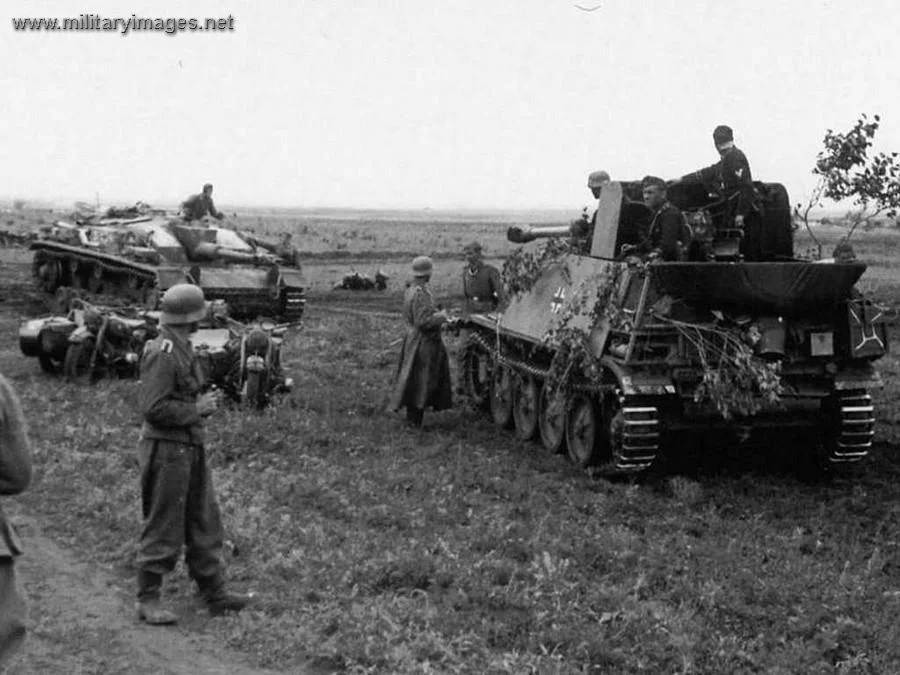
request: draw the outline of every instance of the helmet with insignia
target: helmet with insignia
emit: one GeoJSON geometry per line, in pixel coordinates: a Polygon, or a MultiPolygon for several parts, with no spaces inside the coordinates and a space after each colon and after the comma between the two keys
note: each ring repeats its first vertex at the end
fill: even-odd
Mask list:
{"type": "Polygon", "coordinates": [[[196,285],[184,283],[172,286],[166,291],[161,300],[160,307],[161,311],[160,322],[167,325],[192,324],[206,318],[207,310],[202,290],[196,285]]]}
{"type": "Polygon", "coordinates": [[[608,173],[602,170],[591,172],[588,178],[587,187],[592,189],[595,188],[601,188],[610,182],[610,177],[608,173]]]}
{"type": "Polygon", "coordinates": [[[414,277],[424,277],[432,275],[433,265],[431,258],[424,256],[419,256],[414,259],[412,263],[412,271],[414,277]]]}

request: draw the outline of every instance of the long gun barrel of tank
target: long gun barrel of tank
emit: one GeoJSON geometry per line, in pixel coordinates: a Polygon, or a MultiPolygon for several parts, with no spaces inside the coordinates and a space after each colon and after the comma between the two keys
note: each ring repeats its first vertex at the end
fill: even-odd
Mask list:
{"type": "Polygon", "coordinates": [[[557,225],[555,226],[512,226],[508,228],[507,234],[507,238],[510,242],[520,244],[527,243],[542,238],[567,237],[573,233],[570,225],[557,225]]]}

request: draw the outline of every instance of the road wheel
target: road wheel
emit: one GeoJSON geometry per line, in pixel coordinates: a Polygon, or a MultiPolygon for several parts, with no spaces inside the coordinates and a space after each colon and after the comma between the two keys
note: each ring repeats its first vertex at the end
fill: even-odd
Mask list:
{"type": "Polygon", "coordinates": [[[509,428],[512,423],[513,393],[513,372],[509,367],[499,363],[493,370],[491,384],[490,407],[491,417],[495,425],[501,428],[509,428]]]}
{"type": "Polygon", "coordinates": [[[90,363],[94,351],[95,341],[91,339],[87,339],[80,342],[71,343],[68,347],[63,364],[63,372],[68,379],[75,380],[83,378],[90,374],[90,363]]]}
{"type": "Polygon", "coordinates": [[[462,364],[462,371],[463,385],[465,393],[471,400],[476,409],[484,409],[488,407],[490,401],[492,362],[490,353],[476,341],[471,340],[463,347],[462,364]]]}
{"type": "Polygon", "coordinates": [[[593,397],[586,393],[578,393],[572,397],[569,403],[566,415],[566,439],[569,456],[575,464],[583,469],[597,462],[598,439],[600,434],[599,417],[597,407],[593,397]]]}
{"type": "Polygon", "coordinates": [[[266,384],[266,378],[263,372],[251,371],[247,373],[242,394],[243,404],[248,407],[260,410],[266,407],[268,400],[266,384]]]}
{"type": "Polygon", "coordinates": [[[552,391],[546,383],[541,387],[538,409],[538,424],[541,441],[544,448],[553,454],[560,454],[565,451],[566,441],[566,398],[564,393],[559,389],[552,391]]]}
{"type": "Polygon", "coordinates": [[[531,440],[537,432],[538,422],[539,389],[535,380],[531,375],[521,374],[514,378],[513,405],[513,415],[515,426],[515,436],[521,440],[531,440]]]}

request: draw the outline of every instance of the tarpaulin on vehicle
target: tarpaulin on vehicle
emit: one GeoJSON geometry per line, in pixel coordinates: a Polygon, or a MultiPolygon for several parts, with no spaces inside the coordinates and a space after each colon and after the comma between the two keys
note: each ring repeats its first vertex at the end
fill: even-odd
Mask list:
{"type": "Polygon", "coordinates": [[[746,313],[772,313],[789,316],[803,315],[835,304],[849,297],[852,287],[867,268],[864,263],[810,263],[806,262],[762,263],[674,263],[655,263],[651,267],[653,276],[662,292],[681,298],[691,305],[713,309],[731,309],[746,313]]]}

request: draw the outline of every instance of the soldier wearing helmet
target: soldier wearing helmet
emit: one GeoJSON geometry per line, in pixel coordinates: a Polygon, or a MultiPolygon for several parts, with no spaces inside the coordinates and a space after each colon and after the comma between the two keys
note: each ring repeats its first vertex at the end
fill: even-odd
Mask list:
{"type": "Polygon", "coordinates": [[[207,183],[202,187],[202,192],[191,196],[182,203],[182,210],[184,219],[188,221],[201,220],[209,214],[218,220],[224,219],[224,214],[216,210],[212,198],[213,184],[207,183]]]}
{"type": "MultiPolygon", "coordinates": [[[[596,208],[592,209],[585,207],[582,212],[581,217],[571,223],[570,229],[573,237],[582,243],[582,246],[587,252],[590,248],[591,242],[596,221],[596,208]]],[[[609,173],[603,170],[598,170],[589,174],[587,182],[587,186],[595,199],[599,200],[603,189],[610,181],[609,173]]]]}
{"type": "Polygon", "coordinates": [[[437,411],[450,408],[452,404],[449,358],[441,337],[441,327],[449,318],[445,311],[437,309],[428,285],[433,269],[432,259],[420,255],[412,263],[413,278],[405,292],[403,313],[407,326],[393,385],[390,406],[394,412],[405,406],[408,424],[421,428],[425,409],[430,407],[437,411]]]}
{"type": "Polygon", "coordinates": [[[143,521],[138,550],[138,618],[150,624],[172,624],[178,617],[160,604],[160,592],[163,575],[172,571],[184,546],[186,563],[191,577],[197,584],[211,614],[241,610],[248,598],[226,592],[222,554],[223,533],[220,515],[205,454],[203,419],[215,411],[219,404],[219,392],[202,393],[205,380],[189,337],[207,312],[202,289],[190,284],[178,284],[168,289],[161,300],[160,335],[146,345],[141,362],[140,405],[143,421],[139,445],[143,521]]]}

